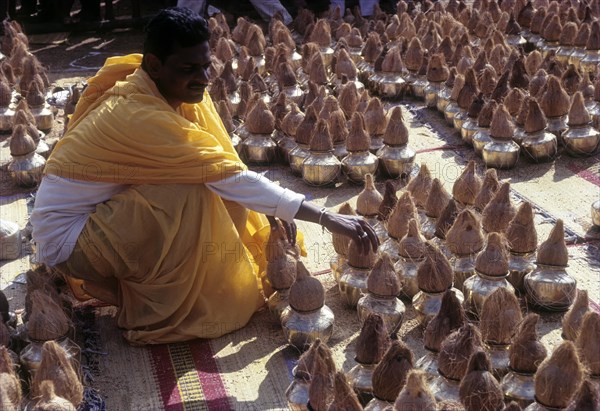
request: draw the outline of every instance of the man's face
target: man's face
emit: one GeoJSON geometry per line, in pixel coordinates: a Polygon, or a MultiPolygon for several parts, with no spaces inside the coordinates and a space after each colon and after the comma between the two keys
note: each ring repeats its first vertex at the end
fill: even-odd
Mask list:
{"type": "Polygon", "coordinates": [[[203,42],[195,46],[189,47],[181,47],[176,45],[172,54],[168,56],[165,62],[161,62],[157,57],[151,54],[146,56],[146,71],[155,82],[160,92],[170,105],[175,108],[184,103],[197,103],[202,101],[204,92],[209,82],[209,71],[211,63],[211,54],[208,42],[203,42]]]}

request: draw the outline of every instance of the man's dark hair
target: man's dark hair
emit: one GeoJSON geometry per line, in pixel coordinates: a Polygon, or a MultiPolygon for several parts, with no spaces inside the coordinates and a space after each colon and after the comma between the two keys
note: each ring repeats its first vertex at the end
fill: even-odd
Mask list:
{"type": "Polygon", "coordinates": [[[146,35],[143,50],[144,55],[150,53],[155,55],[164,63],[168,56],[174,52],[175,45],[182,47],[191,47],[209,40],[210,34],[207,21],[201,16],[195,12],[187,8],[177,7],[162,9],[148,24],[145,29],[146,35]]]}

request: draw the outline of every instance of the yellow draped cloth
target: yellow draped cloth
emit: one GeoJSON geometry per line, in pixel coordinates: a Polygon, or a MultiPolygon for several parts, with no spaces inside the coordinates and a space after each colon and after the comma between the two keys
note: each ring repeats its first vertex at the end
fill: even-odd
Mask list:
{"type": "Polygon", "coordinates": [[[124,337],[133,344],[167,343],[199,338],[214,338],[242,327],[264,302],[260,281],[266,266],[263,250],[269,232],[268,223],[264,216],[222,199],[208,189],[204,183],[219,180],[246,169],[236,152],[208,94],[197,104],[184,104],[177,111],[168,105],[148,75],[140,68],[141,54],[109,58],[96,76],[90,79],[72,117],[66,134],[58,143],[47,163],[45,173],[73,179],[131,185],[128,189],[99,205],[89,218],[72,255],[64,266],[71,275],[102,287],[116,285],[118,301],[117,325],[125,329],[124,337]]]}

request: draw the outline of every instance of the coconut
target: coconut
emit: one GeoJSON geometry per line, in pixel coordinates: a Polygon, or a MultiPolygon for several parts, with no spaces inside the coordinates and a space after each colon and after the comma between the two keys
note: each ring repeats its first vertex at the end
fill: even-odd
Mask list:
{"type": "Polygon", "coordinates": [[[558,219],[550,234],[549,234],[548,239],[539,246],[537,256],[537,263],[540,264],[566,267],[568,264],[568,252],[564,236],[564,228],[562,219],[558,219]]]}
{"type": "MultiPolygon", "coordinates": [[[[365,120],[366,129],[368,133],[372,136],[378,135],[382,135],[385,133],[387,126],[387,121],[386,117],[385,110],[381,101],[378,97],[375,97],[370,99],[366,110],[364,114],[365,120]]],[[[398,122],[398,114],[394,117],[398,122]]]]}
{"type": "Polygon", "coordinates": [[[374,184],[373,174],[365,174],[365,184],[364,188],[358,196],[357,199],[357,205],[356,210],[359,215],[368,216],[373,216],[378,214],[379,206],[383,199],[383,197],[376,188],[374,184]]]}
{"type": "Polygon", "coordinates": [[[321,47],[325,48],[330,46],[332,42],[331,32],[331,28],[329,23],[327,19],[318,19],[314,26],[308,41],[316,43],[321,47]]]}
{"type": "Polygon", "coordinates": [[[253,74],[250,77],[248,81],[252,88],[253,92],[263,94],[267,92],[268,92],[268,86],[267,86],[265,81],[262,76],[258,73],[258,69],[256,67],[253,74]]]}
{"type": "Polygon", "coordinates": [[[319,280],[311,276],[304,264],[298,260],[297,265],[296,280],[290,288],[289,297],[290,306],[297,311],[304,312],[313,311],[321,308],[324,304],[325,294],[323,286],[319,280]]]}
{"type": "Polygon", "coordinates": [[[0,403],[4,407],[1,409],[8,411],[17,411],[21,409],[20,405],[22,397],[22,393],[20,381],[14,373],[0,373],[0,403]]]}
{"type": "Polygon", "coordinates": [[[600,50],[600,24],[596,19],[591,25],[590,35],[586,44],[586,50],[593,51],[600,50]]]}
{"type": "Polygon", "coordinates": [[[224,100],[228,101],[227,92],[226,87],[225,80],[221,78],[216,78],[213,82],[210,88],[209,93],[213,101],[220,101],[224,100]]]}
{"type": "Polygon", "coordinates": [[[427,216],[434,218],[438,218],[450,200],[451,196],[443,186],[441,182],[438,178],[433,178],[431,182],[431,188],[430,186],[428,197],[424,207],[427,216]]]}
{"type": "Polygon", "coordinates": [[[277,30],[272,30],[272,41],[273,45],[280,46],[278,45],[283,45],[289,50],[293,50],[297,47],[292,37],[290,30],[282,23],[276,19],[272,19],[273,22],[278,22],[277,30]]]}
{"type": "Polygon", "coordinates": [[[228,60],[224,65],[223,69],[220,75],[220,78],[223,79],[226,92],[228,94],[234,93],[238,89],[236,76],[234,72],[231,60],[228,60]]]}
{"type": "MultiPolygon", "coordinates": [[[[350,239],[349,237],[340,234],[332,233],[332,241],[334,249],[337,253],[343,256],[347,255],[350,239]]],[[[344,202],[340,207],[337,212],[338,214],[349,215],[356,215],[356,213],[352,207],[348,202],[344,202]]]]}
{"type": "Polygon", "coordinates": [[[547,351],[544,345],[539,341],[539,337],[537,333],[536,326],[539,319],[539,315],[535,313],[529,313],[523,320],[519,326],[518,330],[514,335],[509,351],[510,365],[511,369],[517,372],[532,374],[535,373],[539,365],[547,357],[547,351]]]}
{"type": "Polygon", "coordinates": [[[458,209],[455,200],[451,198],[436,221],[435,236],[441,239],[445,239],[446,234],[448,230],[452,225],[458,213],[458,209]]]}
{"type": "Polygon", "coordinates": [[[572,127],[575,126],[580,126],[588,124],[592,121],[589,113],[586,108],[584,100],[583,95],[581,91],[577,91],[574,96],[572,102],[569,112],[568,119],[568,125],[572,127]]]}
{"type": "Polygon", "coordinates": [[[449,71],[445,63],[444,55],[440,53],[435,53],[431,58],[428,63],[427,72],[426,77],[428,81],[433,82],[443,82],[447,80],[449,73],[449,71]]]}
{"type": "Polygon", "coordinates": [[[492,168],[486,170],[481,188],[475,199],[474,206],[477,211],[482,211],[497,191],[500,184],[498,180],[496,169],[492,168]]]}
{"type": "Polygon", "coordinates": [[[505,276],[508,272],[508,245],[506,239],[502,234],[496,232],[492,232],[487,235],[487,241],[484,250],[479,253],[476,258],[475,267],[477,271],[485,275],[493,277],[498,277],[505,276]]]}
{"type": "Polygon", "coordinates": [[[40,388],[41,397],[32,409],[34,411],[76,411],[75,406],[71,402],[64,398],[56,395],[53,381],[49,380],[41,381],[40,388]]]}
{"type": "Polygon", "coordinates": [[[404,386],[409,372],[413,367],[414,360],[413,354],[408,346],[400,340],[393,340],[380,362],[373,371],[372,381],[373,385],[373,395],[377,398],[381,400],[393,403],[404,386]]]}
{"type": "Polygon", "coordinates": [[[476,213],[469,209],[465,209],[459,213],[451,227],[446,234],[446,243],[451,252],[457,255],[461,256],[473,254],[478,252],[483,248],[484,242],[484,238],[482,233],[480,220],[476,213]]]}
{"type": "Polygon", "coordinates": [[[379,35],[375,32],[369,32],[367,39],[363,48],[361,54],[366,62],[370,63],[374,63],[377,58],[380,54],[383,48],[383,46],[379,35]]]}
{"type": "Polygon", "coordinates": [[[583,317],[589,310],[589,302],[587,290],[578,290],[576,298],[573,304],[563,318],[562,323],[563,334],[564,338],[575,342],[581,331],[581,326],[583,317]]]}
{"type": "Polygon", "coordinates": [[[388,233],[393,238],[399,240],[406,235],[408,228],[408,222],[412,219],[418,220],[417,210],[415,206],[410,192],[405,191],[400,197],[389,217],[387,224],[388,233]]]}
{"type": "Polygon", "coordinates": [[[281,122],[281,128],[283,132],[289,136],[295,136],[299,125],[302,121],[304,119],[304,115],[301,111],[296,103],[293,102],[289,104],[290,109],[287,113],[283,118],[281,122]]]}
{"type": "Polygon", "coordinates": [[[420,207],[425,207],[429,196],[429,192],[431,188],[432,182],[431,174],[426,164],[422,163],[418,174],[415,178],[410,181],[406,188],[410,193],[416,205],[420,207]]]}
{"type": "Polygon", "coordinates": [[[356,341],[356,354],[355,359],[358,363],[365,364],[376,364],[380,362],[390,343],[387,330],[383,319],[380,314],[374,313],[370,313],[365,320],[356,341]]]}
{"type": "Polygon", "coordinates": [[[564,89],[569,95],[573,95],[576,91],[580,90],[582,79],[581,75],[574,65],[569,64],[566,71],[562,74],[561,79],[561,83],[564,89]]]}
{"type": "Polygon", "coordinates": [[[585,379],[581,385],[579,390],[578,390],[574,399],[567,409],[567,411],[600,411],[600,392],[589,379],[585,379]]]}
{"type": "Polygon", "coordinates": [[[287,87],[292,87],[296,85],[297,81],[293,68],[289,62],[288,62],[278,64],[278,69],[276,73],[277,80],[280,90],[287,87]]]}
{"type": "Polygon", "coordinates": [[[536,373],[534,381],[535,387],[535,394],[537,402],[548,407],[563,408],[567,407],[580,386],[584,375],[581,363],[577,355],[576,349],[573,343],[569,341],[565,341],[558,346],[554,351],[539,367],[536,373]]]}
{"type": "Polygon", "coordinates": [[[437,246],[431,243],[426,243],[426,260],[418,267],[417,276],[417,281],[419,289],[425,292],[432,293],[438,293],[443,292],[452,287],[453,281],[453,273],[451,265],[445,255],[441,252],[437,246]]]}
{"type": "Polygon", "coordinates": [[[550,75],[547,82],[547,87],[545,92],[539,102],[542,109],[547,117],[559,117],[568,113],[570,100],[568,95],[562,87],[558,78],[554,75],[550,75]]]}
{"type": "Polygon", "coordinates": [[[506,288],[500,287],[495,290],[485,298],[482,308],[480,322],[480,327],[483,339],[488,343],[506,345],[510,344],[512,337],[517,329],[522,320],[522,315],[517,297],[506,288]]]}
{"type": "Polygon", "coordinates": [[[326,411],[333,396],[333,373],[329,372],[327,365],[324,359],[319,356],[317,356],[314,361],[311,373],[311,383],[309,387],[309,409],[317,411],[326,411]]]}
{"type": "Polygon", "coordinates": [[[543,112],[540,106],[535,98],[531,98],[529,101],[528,108],[527,112],[528,112],[525,122],[525,131],[528,133],[533,133],[541,131],[545,129],[547,125],[546,117],[543,112]]]}
{"type": "Polygon", "coordinates": [[[576,345],[579,353],[579,357],[592,376],[596,377],[600,376],[600,351],[599,347],[600,329],[600,314],[589,310],[583,317],[582,323],[579,335],[577,338],[576,345]]]}
{"type": "Polygon", "coordinates": [[[343,74],[350,80],[356,79],[357,73],[357,69],[352,59],[348,53],[345,49],[341,49],[338,53],[335,68],[336,76],[341,79],[343,74]]]}
{"type": "Polygon", "coordinates": [[[525,60],[525,68],[528,75],[532,76],[538,72],[542,63],[543,59],[542,55],[537,49],[528,54],[525,60]]]}
{"type": "Polygon", "coordinates": [[[515,125],[517,127],[524,128],[528,113],[529,109],[529,102],[531,99],[535,99],[534,97],[530,97],[526,95],[523,100],[516,116],[514,119],[515,125]]]}
{"type": "Polygon", "coordinates": [[[504,406],[504,397],[501,386],[490,371],[491,367],[490,360],[484,350],[479,350],[472,354],[469,360],[467,372],[461,382],[459,392],[460,398],[467,411],[494,411],[499,409],[504,406]]]}
{"type": "Polygon", "coordinates": [[[250,26],[250,22],[243,17],[239,17],[237,20],[236,25],[231,33],[232,39],[236,42],[240,44],[245,44],[245,39],[248,32],[250,26]]]}
{"type": "Polygon", "coordinates": [[[423,336],[423,340],[425,348],[434,352],[438,352],[444,339],[453,332],[463,326],[466,320],[465,313],[463,308],[455,293],[451,290],[446,290],[442,298],[440,309],[427,325],[423,336]]]}
{"type": "Polygon", "coordinates": [[[341,371],[339,371],[335,374],[334,385],[334,399],[327,411],[361,411],[363,409],[355,393],[346,380],[345,374],[341,371]]]}
{"type": "Polygon", "coordinates": [[[580,89],[583,95],[585,101],[592,101],[594,98],[595,92],[596,94],[595,88],[590,78],[590,73],[588,72],[584,72],[582,76],[582,79],[580,85],[580,89]]]}
{"type": "Polygon", "coordinates": [[[220,37],[218,40],[215,52],[215,54],[223,63],[230,61],[234,58],[234,52],[228,39],[224,37],[220,37]]]}
{"type": "Polygon", "coordinates": [[[369,246],[369,250],[367,254],[362,254],[360,250],[361,250],[361,246],[355,241],[351,240],[349,244],[347,256],[348,260],[348,264],[353,267],[361,269],[370,269],[374,266],[377,256],[376,252],[374,252],[369,246]]]}
{"type": "Polygon", "coordinates": [[[470,105],[467,112],[468,117],[476,119],[481,111],[485,103],[483,93],[480,93],[476,96],[475,96],[470,105]]]}
{"type": "Polygon", "coordinates": [[[309,76],[310,80],[317,84],[327,84],[329,80],[323,57],[320,53],[316,53],[311,57],[311,62],[309,68],[309,76]]]}
{"type": "MultiPolygon", "coordinates": [[[[380,57],[384,57],[381,61],[381,71],[385,72],[398,73],[402,73],[404,66],[402,59],[400,47],[393,47],[386,52],[386,47],[382,52],[380,57]]],[[[375,70],[377,70],[377,62],[375,65],[375,70]]]]}
{"type": "Polygon", "coordinates": [[[559,36],[559,42],[561,46],[569,47],[574,45],[575,39],[577,35],[578,29],[578,25],[573,22],[567,22],[562,28],[562,30],[559,36]]]}
{"type": "Polygon", "coordinates": [[[35,374],[31,386],[31,396],[36,397],[41,396],[41,383],[46,380],[51,380],[54,384],[55,391],[57,395],[66,399],[76,406],[80,404],[83,398],[83,387],[76,372],[67,356],[66,352],[59,344],[54,341],[46,341],[42,347],[42,356],[40,365],[35,374]]]}
{"type": "MultiPolygon", "coordinates": [[[[252,90],[250,86],[247,82],[244,81],[240,83],[239,91],[240,97],[240,101],[237,107],[236,111],[235,116],[242,120],[245,119],[249,106],[249,102],[252,96],[252,90]]],[[[223,80],[218,78],[213,84],[213,88],[216,82],[223,82],[223,80]]],[[[212,99],[216,101],[221,101],[214,98],[212,99]]],[[[223,92],[224,90],[224,86],[223,84],[223,92]]],[[[227,99],[225,96],[223,99],[227,99]]]]}
{"type": "Polygon", "coordinates": [[[493,100],[488,100],[484,105],[478,117],[478,126],[481,128],[489,128],[492,120],[493,114],[496,110],[497,106],[497,102],[493,100]]]}
{"type": "Polygon", "coordinates": [[[469,360],[472,354],[482,347],[481,334],[475,325],[465,322],[459,329],[453,332],[445,338],[441,345],[438,360],[440,374],[450,379],[460,381],[467,372],[469,360]]]}
{"type": "Polygon", "coordinates": [[[547,25],[543,29],[541,34],[544,39],[548,42],[558,42],[560,38],[560,35],[562,31],[562,26],[560,21],[560,17],[557,15],[553,15],[547,25]]]}
{"type": "Polygon", "coordinates": [[[513,88],[506,97],[504,101],[504,106],[511,116],[515,117],[519,114],[522,103],[525,98],[525,93],[519,88],[513,88]]]}
{"type": "Polygon", "coordinates": [[[514,125],[511,116],[506,107],[502,102],[497,108],[493,115],[492,120],[490,127],[490,135],[495,139],[505,141],[511,141],[514,134],[514,125]]]}
{"type": "Polygon", "coordinates": [[[267,261],[266,275],[273,288],[277,290],[289,289],[293,284],[296,278],[298,255],[295,248],[289,245],[278,230],[271,230],[271,237],[273,237],[273,233],[277,233],[276,238],[270,239],[267,245],[267,261]]]}
{"type": "Polygon", "coordinates": [[[360,112],[364,115],[366,111],[371,98],[367,89],[365,89],[360,95],[358,104],[356,108],[356,111],[360,112]]]}
{"type": "Polygon", "coordinates": [[[280,93],[277,98],[274,104],[271,105],[270,109],[275,118],[275,123],[276,129],[280,130],[282,121],[285,116],[289,111],[287,97],[285,93],[280,93]]]}
{"type": "Polygon", "coordinates": [[[345,143],[349,134],[347,127],[346,119],[344,114],[341,110],[337,110],[332,113],[328,121],[329,128],[331,136],[333,143],[345,143]]]}
{"type": "Polygon", "coordinates": [[[405,236],[400,240],[398,250],[399,254],[404,258],[417,259],[423,258],[425,254],[425,240],[420,232],[417,220],[413,219],[409,219],[408,230],[405,236]]]}
{"type": "Polygon", "coordinates": [[[302,68],[305,73],[309,73],[310,66],[312,59],[314,55],[320,52],[319,45],[313,42],[309,42],[302,45],[302,68]]]}
{"type": "Polygon", "coordinates": [[[472,101],[479,92],[477,82],[475,71],[471,68],[472,69],[467,70],[465,77],[465,82],[463,87],[460,91],[458,95],[457,102],[460,108],[464,110],[468,109],[472,101]]]}
{"type": "Polygon", "coordinates": [[[255,134],[271,134],[275,128],[275,118],[273,114],[269,109],[263,99],[259,99],[256,104],[252,107],[247,116],[245,124],[249,132],[255,134]]]}
{"type": "Polygon", "coordinates": [[[426,373],[420,370],[414,369],[409,371],[407,376],[405,385],[400,392],[395,402],[394,407],[394,411],[428,411],[436,409],[436,401],[427,384],[426,373]]]}
{"type": "Polygon", "coordinates": [[[414,36],[410,42],[406,51],[404,59],[405,64],[407,69],[414,72],[419,70],[423,59],[424,51],[421,45],[420,39],[414,36]]]}
{"type": "Polygon", "coordinates": [[[297,143],[307,145],[309,144],[316,126],[317,121],[317,117],[314,106],[310,105],[307,110],[304,117],[298,126],[296,130],[296,134],[295,138],[297,143]]]}
{"type": "Polygon", "coordinates": [[[360,112],[354,112],[353,116],[352,114],[351,126],[350,130],[346,139],[346,147],[348,151],[353,152],[368,151],[370,146],[371,142],[370,136],[365,132],[364,118],[360,112]]]}
{"type": "Polygon", "coordinates": [[[10,86],[6,78],[0,73],[0,107],[8,107],[12,99],[12,91],[10,86]]]}
{"type": "Polygon", "coordinates": [[[246,35],[246,39],[245,44],[248,49],[250,55],[255,57],[263,55],[266,45],[266,41],[263,34],[262,30],[258,25],[251,24],[246,35]]]}
{"type": "Polygon", "coordinates": [[[36,144],[34,140],[31,135],[27,131],[27,126],[20,124],[14,125],[10,145],[10,150],[11,156],[21,156],[26,155],[35,151],[36,149],[36,144]]]}
{"type": "Polygon", "coordinates": [[[310,380],[312,370],[316,357],[319,356],[320,347],[322,344],[321,340],[317,338],[304,353],[302,353],[298,360],[297,366],[294,372],[294,378],[302,379],[306,381],[310,380]]]}
{"type": "Polygon", "coordinates": [[[45,341],[58,339],[66,335],[69,330],[70,322],[67,316],[57,302],[49,296],[45,294],[44,289],[36,290],[31,293],[32,308],[28,323],[28,334],[31,339],[38,341],[45,341]]]}
{"type": "Polygon", "coordinates": [[[488,232],[503,232],[507,229],[510,222],[516,215],[516,211],[510,200],[510,183],[504,182],[500,187],[493,197],[482,211],[482,224],[484,229],[488,232]]]}
{"type": "Polygon", "coordinates": [[[399,295],[401,288],[400,280],[394,269],[394,264],[390,256],[387,252],[382,252],[379,256],[375,264],[371,270],[367,279],[367,287],[369,292],[378,296],[393,297],[399,295]]]}
{"type": "Polygon", "coordinates": [[[481,188],[482,182],[480,177],[476,173],[475,169],[476,163],[472,160],[470,160],[465,168],[453,185],[452,193],[455,200],[463,204],[473,205],[475,201],[475,199],[481,188]]]}
{"type": "Polygon", "coordinates": [[[587,45],[590,35],[590,33],[591,29],[589,24],[585,22],[579,26],[578,31],[573,44],[576,47],[585,48],[587,45]]]}
{"type": "Polygon", "coordinates": [[[350,81],[342,86],[338,99],[339,104],[347,119],[350,119],[356,110],[358,104],[359,96],[358,91],[356,87],[356,83],[354,81],[350,81]]]}
{"type": "Polygon", "coordinates": [[[537,236],[534,219],[534,213],[531,204],[525,200],[519,207],[515,216],[511,221],[506,231],[506,237],[511,251],[517,253],[530,253],[535,251],[537,244],[537,236]]]}
{"type": "Polygon", "coordinates": [[[321,152],[328,152],[333,150],[333,144],[329,130],[329,126],[326,120],[320,119],[317,122],[315,130],[313,136],[310,141],[309,145],[310,151],[321,152]]]}
{"type": "Polygon", "coordinates": [[[377,218],[381,221],[386,221],[391,213],[398,199],[396,193],[396,185],[390,180],[386,180],[384,187],[384,191],[383,198],[381,202],[378,210],[378,214],[377,218]]]}
{"type": "Polygon", "coordinates": [[[217,107],[219,115],[227,132],[230,133],[234,132],[236,128],[233,122],[232,118],[227,101],[220,100],[217,107]]]}
{"type": "Polygon", "coordinates": [[[509,84],[509,77],[510,71],[505,70],[499,79],[493,92],[490,98],[498,103],[502,102],[508,92],[509,84]]]}
{"type": "MultiPolygon", "coordinates": [[[[401,106],[395,106],[391,111],[388,123],[383,136],[384,143],[393,146],[399,146],[406,145],[408,142],[409,131],[404,122],[401,106]]],[[[370,118],[373,118],[371,129],[375,132],[379,132],[381,128],[376,126],[373,122],[382,120],[385,124],[385,115],[383,119],[378,118],[382,113],[383,107],[382,110],[375,110],[370,118]]],[[[369,112],[369,109],[367,109],[367,116],[369,112]]],[[[369,103],[369,107],[371,107],[371,103],[369,103]]],[[[376,100],[374,98],[370,101],[376,100]]],[[[372,136],[373,133],[369,132],[372,136]]],[[[367,127],[369,129],[368,124],[367,127]]]]}

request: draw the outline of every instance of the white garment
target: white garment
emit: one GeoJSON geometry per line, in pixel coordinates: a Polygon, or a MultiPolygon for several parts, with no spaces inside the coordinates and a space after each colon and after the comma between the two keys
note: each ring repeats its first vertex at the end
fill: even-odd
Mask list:
{"type": "MultiPolygon", "coordinates": [[[[283,18],[284,24],[289,25],[292,21],[292,17],[279,0],[249,0],[250,2],[264,20],[268,22],[276,12],[280,12],[283,18]]],[[[204,10],[207,0],[177,0],[177,7],[186,7],[198,12],[204,10]]],[[[219,9],[211,10],[212,6],[209,6],[208,11],[208,15],[216,14],[214,11],[219,9]]]]}
{"type": "MultiPolygon", "coordinates": [[[[68,259],[87,221],[89,214],[95,211],[96,205],[104,202],[129,187],[128,185],[74,180],[51,175],[43,177],[37,192],[34,208],[30,220],[33,227],[32,235],[37,247],[36,256],[40,262],[53,266],[68,259]]],[[[221,198],[239,203],[246,208],[291,222],[305,199],[303,195],[281,187],[274,183],[264,176],[248,169],[247,171],[212,183],[206,183],[207,187],[221,198]]]]}

